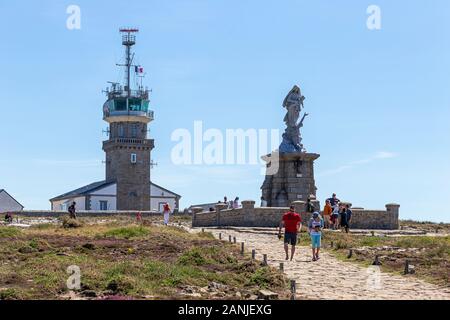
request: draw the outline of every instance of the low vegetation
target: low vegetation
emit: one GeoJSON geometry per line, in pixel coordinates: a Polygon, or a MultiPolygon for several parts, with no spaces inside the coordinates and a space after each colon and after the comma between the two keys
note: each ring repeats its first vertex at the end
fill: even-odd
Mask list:
{"type": "Polygon", "coordinates": [[[130,219],[115,219],[97,224],[91,219],[79,219],[77,228],[66,228],[63,221],[58,225],[48,225],[20,230],[12,227],[0,227],[0,299],[66,299],[70,297],[81,299],[221,299],[256,298],[257,291],[263,287],[279,293],[280,298],[287,297],[287,284],[282,274],[271,268],[252,261],[248,255],[242,256],[237,246],[216,240],[208,233],[192,234],[181,228],[152,225],[137,225],[130,219]],[[79,266],[81,273],[81,286],[79,290],[69,291],[66,282],[70,275],[66,269],[72,265],[79,266]]]}

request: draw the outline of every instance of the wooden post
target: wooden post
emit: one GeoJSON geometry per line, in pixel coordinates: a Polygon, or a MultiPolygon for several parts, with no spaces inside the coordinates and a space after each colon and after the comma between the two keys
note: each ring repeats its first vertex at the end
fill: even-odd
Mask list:
{"type": "Polygon", "coordinates": [[[404,275],[409,274],[409,260],[406,260],[405,263],[404,274],[406,274],[404,275]]]}
{"type": "Polygon", "coordinates": [[[349,260],[351,258],[353,253],[352,249],[349,249],[349,253],[347,257],[349,260]]]}
{"type": "Polygon", "coordinates": [[[236,237],[233,237],[233,241],[236,245],[236,237]]]}
{"type": "Polygon", "coordinates": [[[263,265],[266,266],[267,266],[267,254],[263,254],[263,265]]]}
{"type": "Polygon", "coordinates": [[[219,233],[219,240],[222,240],[222,233],[219,233]]]}
{"type": "Polygon", "coordinates": [[[376,254],[375,259],[372,265],[376,265],[378,266],[383,264],[379,261],[379,255],[377,255],[376,254]]]}
{"type": "Polygon", "coordinates": [[[230,244],[232,241],[232,237],[233,236],[229,235],[229,240],[230,244]]]}
{"type": "Polygon", "coordinates": [[[254,249],[252,249],[252,259],[255,260],[256,256],[256,250],[254,249]]]}
{"type": "Polygon", "coordinates": [[[202,233],[204,233],[204,228],[202,228],[202,233]]]}
{"type": "Polygon", "coordinates": [[[243,256],[244,252],[244,242],[241,242],[241,253],[243,256]]]}
{"type": "Polygon", "coordinates": [[[332,249],[334,246],[334,244],[332,240],[330,245],[332,249]]]}
{"type": "Polygon", "coordinates": [[[284,272],[284,264],[282,261],[279,266],[280,271],[283,272],[284,272]]]}
{"type": "Polygon", "coordinates": [[[294,280],[290,280],[290,284],[291,296],[291,300],[295,300],[296,298],[296,281],[294,280]]]}

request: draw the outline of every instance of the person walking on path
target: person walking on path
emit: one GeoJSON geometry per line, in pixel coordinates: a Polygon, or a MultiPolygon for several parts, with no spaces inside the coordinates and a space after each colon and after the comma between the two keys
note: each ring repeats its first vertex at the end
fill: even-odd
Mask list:
{"type": "Polygon", "coordinates": [[[300,230],[301,232],[302,222],[301,218],[299,214],[295,212],[295,207],[290,205],[290,210],[284,214],[280,223],[279,229],[278,238],[281,239],[281,233],[283,226],[285,230],[284,239],[284,248],[286,256],[285,259],[288,260],[289,258],[289,250],[288,246],[291,245],[291,255],[290,260],[292,261],[295,253],[295,249],[297,242],[297,235],[300,230]]]}
{"type": "Polygon", "coordinates": [[[69,214],[69,216],[71,219],[75,219],[77,218],[76,213],[76,202],[71,202],[73,203],[69,206],[68,210],[69,214]]]}
{"type": "Polygon", "coordinates": [[[324,227],[323,221],[318,212],[314,212],[308,224],[308,230],[311,238],[312,250],[312,261],[316,261],[320,259],[319,254],[320,249],[321,245],[321,237],[322,231],[323,225],[324,227]]]}
{"type": "Polygon", "coordinates": [[[165,203],[163,209],[164,221],[164,225],[166,225],[167,226],[169,222],[170,213],[171,211],[170,207],[168,203],[165,203]]]}
{"type": "Polygon", "coordinates": [[[329,200],[326,200],[326,203],[324,207],[323,214],[324,218],[324,222],[325,228],[330,228],[331,222],[331,217],[333,210],[333,209],[329,200]]]}

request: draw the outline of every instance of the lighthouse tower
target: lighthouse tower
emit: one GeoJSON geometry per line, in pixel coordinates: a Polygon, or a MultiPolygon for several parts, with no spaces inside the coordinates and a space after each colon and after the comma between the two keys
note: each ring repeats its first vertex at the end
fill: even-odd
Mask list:
{"type": "Polygon", "coordinates": [[[131,49],[135,45],[137,29],[120,29],[122,36],[122,43],[125,48],[125,63],[118,65],[125,68],[125,79],[124,84],[110,82],[111,86],[106,91],[107,99],[103,107],[103,118],[109,125],[109,139],[103,142],[103,149],[106,154],[106,181],[113,181],[117,183],[116,204],[117,210],[129,210],[150,211],[150,170],[151,160],[150,153],[154,146],[154,139],[147,139],[147,127],[149,122],[153,120],[153,111],[149,110],[149,92],[147,88],[144,89],[138,79],[142,80],[143,69],[139,66],[133,64],[134,56],[131,49]],[[132,89],[131,82],[132,77],[137,84],[132,89]]]}

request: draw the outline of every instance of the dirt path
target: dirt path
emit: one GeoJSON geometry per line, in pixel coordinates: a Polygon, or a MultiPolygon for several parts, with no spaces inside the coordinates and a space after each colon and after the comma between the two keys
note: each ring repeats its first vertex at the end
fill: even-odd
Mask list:
{"type": "MultiPolygon", "coordinates": [[[[278,268],[280,263],[284,261],[284,269],[288,278],[297,280],[297,299],[335,299],[339,300],[346,299],[391,299],[412,300],[441,299],[450,300],[450,289],[437,286],[412,277],[388,274],[379,271],[376,267],[366,268],[350,262],[340,261],[325,251],[321,253],[321,259],[315,263],[311,261],[311,251],[309,247],[298,247],[294,261],[288,262],[284,260],[285,256],[282,242],[278,240],[273,232],[257,231],[246,228],[238,228],[234,229],[205,229],[218,237],[222,232],[222,240],[228,241],[229,235],[236,237],[237,243],[245,242],[246,251],[256,250],[256,258],[262,261],[263,253],[268,255],[268,264],[278,268]]],[[[303,233],[303,237],[308,236],[303,233]]]]}

